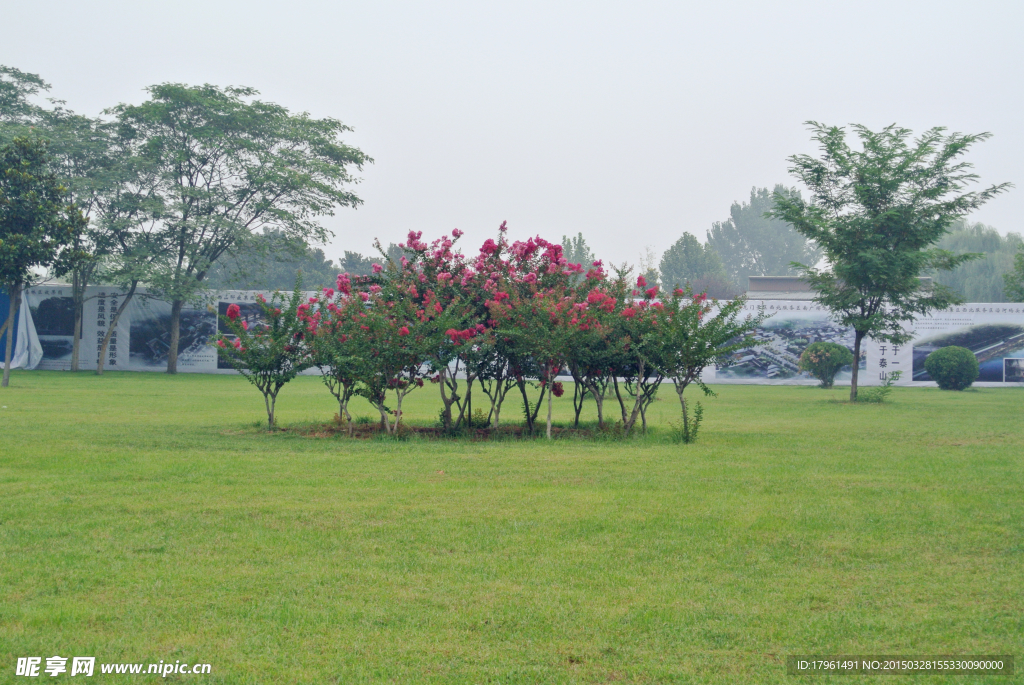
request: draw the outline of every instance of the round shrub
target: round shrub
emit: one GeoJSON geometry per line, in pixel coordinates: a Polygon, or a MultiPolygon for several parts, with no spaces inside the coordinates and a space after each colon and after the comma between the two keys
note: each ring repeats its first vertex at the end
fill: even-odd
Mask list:
{"type": "Polygon", "coordinates": [[[850,350],[839,344],[824,342],[810,344],[803,352],[799,360],[799,370],[807,372],[820,381],[821,387],[830,389],[833,385],[835,376],[844,366],[853,364],[853,355],[850,350]]]}
{"type": "Polygon", "coordinates": [[[940,388],[946,390],[963,390],[969,387],[979,377],[979,365],[976,357],[970,350],[957,346],[948,346],[936,350],[929,354],[925,361],[925,368],[931,378],[936,381],[940,388]]]}

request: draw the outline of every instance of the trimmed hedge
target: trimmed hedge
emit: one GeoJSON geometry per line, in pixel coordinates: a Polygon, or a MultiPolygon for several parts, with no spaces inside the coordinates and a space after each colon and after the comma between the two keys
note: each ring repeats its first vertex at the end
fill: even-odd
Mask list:
{"type": "Polygon", "coordinates": [[[931,378],[936,381],[940,389],[961,391],[971,386],[979,375],[979,365],[976,357],[970,350],[957,346],[948,346],[936,350],[927,356],[925,363],[925,368],[931,378]]]}

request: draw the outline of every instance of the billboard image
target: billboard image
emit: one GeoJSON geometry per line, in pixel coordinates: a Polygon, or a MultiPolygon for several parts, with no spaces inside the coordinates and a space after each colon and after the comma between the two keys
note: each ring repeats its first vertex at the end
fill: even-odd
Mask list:
{"type": "Polygon", "coordinates": [[[913,381],[928,381],[932,380],[925,368],[925,360],[930,353],[943,347],[952,346],[964,347],[974,353],[979,363],[979,382],[1005,382],[1006,368],[1012,368],[1011,377],[1016,373],[1016,363],[1006,364],[1012,360],[1024,358],[1024,326],[1010,323],[982,323],[962,328],[952,332],[935,335],[913,343],[913,381]]]}
{"type": "MultiPolygon", "coordinates": [[[[132,301],[132,313],[130,331],[130,368],[140,370],[161,370],[166,368],[171,336],[171,304],[160,300],[152,299],[132,301]]],[[[217,321],[215,313],[204,308],[183,308],[180,315],[180,328],[178,350],[178,366],[184,369],[203,370],[216,368],[216,352],[209,346],[217,332],[217,321]]]]}
{"type": "Polygon", "coordinates": [[[74,327],[75,319],[74,302],[69,289],[59,288],[32,288],[27,291],[25,299],[30,309],[38,338],[43,351],[43,357],[39,367],[53,369],[70,368],[74,338],[74,327]]]}
{"type": "MultiPolygon", "coordinates": [[[[716,381],[739,381],[760,382],[783,381],[814,381],[812,377],[798,368],[800,356],[809,345],[816,342],[828,342],[842,345],[853,351],[854,335],[853,329],[838,324],[831,320],[827,311],[818,306],[804,302],[769,302],[751,301],[745,306],[745,310],[756,310],[759,305],[764,304],[766,312],[772,315],[755,333],[754,340],[765,344],[743,349],[732,355],[728,364],[715,370],[714,377],[716,381]]],[[[848,365],[836,375],[836,380],[849,380],[853,371],[848,365]]],[[[862,355],[861,368],[866,366],[862,355]]]]}

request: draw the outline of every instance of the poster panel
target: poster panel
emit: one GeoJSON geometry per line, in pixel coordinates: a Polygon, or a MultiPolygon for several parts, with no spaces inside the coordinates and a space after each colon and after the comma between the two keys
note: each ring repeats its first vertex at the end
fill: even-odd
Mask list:
{"type": "MultiPolygon", "coordinates": [[[[71,286],[58,284],[37,286],[26,289],[24,296],[42,351],[42,357],[33,368],[55,370],[67,370],[71,368],[74,337],[74,303],[71,286]]],[[[86,288],[84,295],[82,325],[80,336],[79,367],[90,371],[97,367],[98,354],[104,337],[123,296],[117,289],[99,286],[86,288]]],[[[127,310],[119,319],[117,329],[112,333],[105,366],[115,369],[124,367],[128,358],[122,341],[128,341],[129,319],[127,310]]]]}
{"type": "MultiPolygon", "coordinates": [[[[854,333],[852,328],[839,325],[832,320],[827,309],[810,301],[772,300],[750,300],[744,306],[740,316],[755,315],[762,305],[769,317],[755,332],[754,339],[767,344],[747,348],[734,353],[726,364],[712,370],[704,375],[705,382],[726,383],[783,384],[815,384],[816,380],[798,368],[799,359],[806,347],[815,342],[829,342],[842,345],[853,351],[854,333]]],[[[849,382],[852,374],[852,366],[846,366],[836,375],[836,383],[849,382]]],[[[860,368],[865,370],[866,362],[862,354],[860,368]]]]}
{"type": "MultiPolygon", "coordinates": [[[[144,296],[133,298],[131,305],[130,348],[129,370],[152,371],[166,370],[171,334],[171,303],[144,296]]],[[[184,372],[211,372],[217,369],[217,355],[211,344],[217,332],[217,317],[215,308],[203,306],[186,306],[181,310],[178,352],[178,370],[184,372]]]]}
{"type": "Polygon", "coordinates": [[[70,369],[74,338],[74,303],[70,286],[54,285],[44,285],[29,288],[24,291],[24,305],[28,306],[43,353],[41,361],[34,367],[40,369],[70,369]]]}
{"type": "Polygon", "coordinates": [[[979,363],[979,384],[1021,383],[1021,367],[1024,362],[1024,303],[992,303],[987,304],[967,304],[932,313],[915,321],[911,352],[912,382],[921,383],[933,381],[925,368],[925,360],[930,353],[943,347],[954,345],[966,348],[973,352],[979,363]]]}

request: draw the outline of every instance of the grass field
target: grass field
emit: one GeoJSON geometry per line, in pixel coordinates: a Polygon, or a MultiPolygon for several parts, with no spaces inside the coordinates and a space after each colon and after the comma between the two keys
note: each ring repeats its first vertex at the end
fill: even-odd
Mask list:
{"type": "MultiPolygon", "coordinates": [[[[97,662],[212,663],[210,676],[168,676],[167,681],[217,683],[706,683],[861,682],[862,677],[787,677],[784,658],[791,654],[1011,654],[1024,661],[1024,389],[981,389],[958,393],[898,388],[886,405],[847,405],[842,388],[718,386],[719,397],[705,400],[706,418],[699,443],[679,446],[668,439],[667,423],[679,412],[671,391],[652,408],[652,435],[628,442],[590,441],[349,440],[264,432],[262,398],[239,377],[148,374],[15,373],[0,400],[0,682],[34,682],[13,676],[18,656],[96,656],[97,662]]],[[[285,426],[328,421],[336,409],[317,378],[300,378],[281,392],[278,421],[285,426]]],[[[436,387],[411,394],[406,418],[427,425],[437,420],[436,387]]],[[[1024,682],[1018,676],[908,678],[918,682],[1024,682]]],[[[153,682],[154,676],[99,675],[97,682],[153,682]]],[[[556,406],[561,420],[569,418],[571,390],[556,406]]],[[[520,407],[511,399],[503,417],[518,420],[520,407]]]]}

